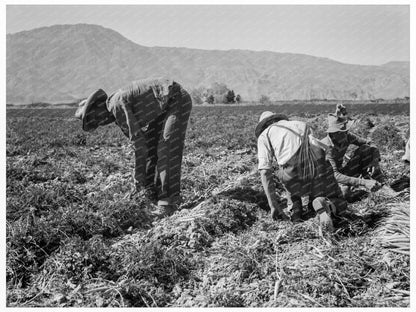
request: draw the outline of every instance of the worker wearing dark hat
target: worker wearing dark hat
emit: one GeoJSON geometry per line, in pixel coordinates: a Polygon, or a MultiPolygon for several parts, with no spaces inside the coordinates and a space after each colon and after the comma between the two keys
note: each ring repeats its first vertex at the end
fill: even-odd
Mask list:
{"type": "Polygon", "coordinates": [[[192,107],[191,97],[178,83],[166,78],[137,80],[126,87],[116,91],[109,96],[101,89],[90,95],[86,100],[82,101],[75,115],[82,120],[84,131],[90,131],[95,129],[99,126],[115,122],[132,143],[135,151],[135,168],[134,177],[136,191],[158,204],[159,208],[155,213],[159,215],[170,215],[175,211],[180,200],[180,181],[183,150],[186,130],[192,107]]]}
{"type": "Polygon", "coordinates": [[[380,157],[380,153],[378,149],[370,144],[371,140],[366,140],[355,135],[349,131],[353,121],[347,116],[345,107],[342,104],[337,106],[335,114],[328,114],[328,121],[327,136],[320,141],[326,146],[326,157],[332,166],[334,171],[335,178],[340,185],[342,191],[345,198],[349,198],[351,194],[351,186],[363,186],[370,191],[376,191],[382,187],[383,176],[379,165],[380,157]],[[345,155],[350,144],[358,146],[349,160],[343,165],[345,155]]]}
{"type": "Polygon", "coordinates": [[[284,186],[293,204],[291,219],[294,222],[302,221],[302,196],[308,196],[320,220],[320,224],[331,230],[333,226],[331,217],[333,213],[341,213],[345,211],[347,205],[335,180],[331,166],[326,162],[324,150],[313,143],[315,139],[311,135],[309,127],[304,121],[288,120],[287,116],[270,112],[263,112],[255,131],[258,149],[258,168],[260,172],[262,184],[266,194],[271,211],[272,219],[288,219],[278,199],[273,178],[273,163],[276,162],[278,166],[277,177],[284,186]]]}

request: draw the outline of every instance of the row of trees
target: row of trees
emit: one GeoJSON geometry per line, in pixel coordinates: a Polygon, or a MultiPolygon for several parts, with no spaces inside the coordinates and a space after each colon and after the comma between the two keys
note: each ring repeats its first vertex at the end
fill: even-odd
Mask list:
{"type": "MultiPolygon", "coordinates": [[[[242,98],[239,94],[235,94],[234,90],[230,89],[223,83],[219,83],[215,82],[209,88],[201,87],[191,90],[191,95],[195,104],[215,104],[220,103],[231,104],[236,103],[238,104],[242,102],[242,98]]],[[[269,105],[273,103],[269,96],[265,95],[261,95],[258,102],[263,105],[269,105]]],[[[308,100],[302,100],[305,101],[312,102],[331,101],[327,99],[323,99],[313,98],[308,100]]],[[[397,98],[394,100],[396,103],[409,101],[410,97],[404,97],[403,99],[397,98]]],[[[356,101],[358,97],[356,92],[351,93],[352,101],[356,101]]],[[[386,100],[380,99],[374,99],[370,101],[373,102],[380,103],[386,100]]]]}
{"type": "Polygon", "coordinates": [[[195,104],[205,104],[203,103],[212,104],[223,103],[227,104],[240,103],[242,99],[239,94],[235,94],[234,90],[229,89],[224,83],[213,83],[209,88],[201,87],[191,90],[191,95],[195,104]]]}

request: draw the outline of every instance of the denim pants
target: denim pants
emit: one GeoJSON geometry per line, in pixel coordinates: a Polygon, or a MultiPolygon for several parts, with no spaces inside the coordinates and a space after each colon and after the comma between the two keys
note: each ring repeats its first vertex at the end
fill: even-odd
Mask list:
{"type": "Polygon", "coordinates": [[[184,143],[188,122],[192,108],[192,101],[190,95],[178,84],[174,83],[173,87],[169,95],[168,103],[166,111],[151,122],[149,124],[145,133],[147,149],[145,176],[145,187],[154,194],[154,198],[158,198],[158,205],[167,205],[180,203],[181,171],[184,143]]]}

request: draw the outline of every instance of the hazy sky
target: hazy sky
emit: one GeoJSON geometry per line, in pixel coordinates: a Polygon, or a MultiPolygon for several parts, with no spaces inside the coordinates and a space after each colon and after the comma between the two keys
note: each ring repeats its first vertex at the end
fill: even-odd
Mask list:
{"type": "Polygon", "coordinates": [[[377,65],[392,61],[410,61],[410,5],[291,5],[230,5],[226,6],[196,5],[152,6],[146,5],[6,5],[6,33],[12,33],[57,24],[71,24],[82,23],[97,24],[114,30],[136,43],[147,46],[183,47],[205,49],[243,49],[298,53],[330,58],[345,63],[377,65]]]}

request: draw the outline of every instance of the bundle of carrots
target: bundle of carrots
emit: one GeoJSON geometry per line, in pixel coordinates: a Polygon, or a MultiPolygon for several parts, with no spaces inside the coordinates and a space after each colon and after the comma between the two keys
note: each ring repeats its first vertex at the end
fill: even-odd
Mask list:
{"type": "Polygon", "coordinates": [[[408,203],[402,203],[404,204],[396,203],[392,203],[388,206],[392,206],[390,216],[385,219],[381,228],[379,235],[381,242],[382,246],[394,252],[401,253],[401,254],[410,255],[410,213],[409,215],[410,208],[408,203]]]}

